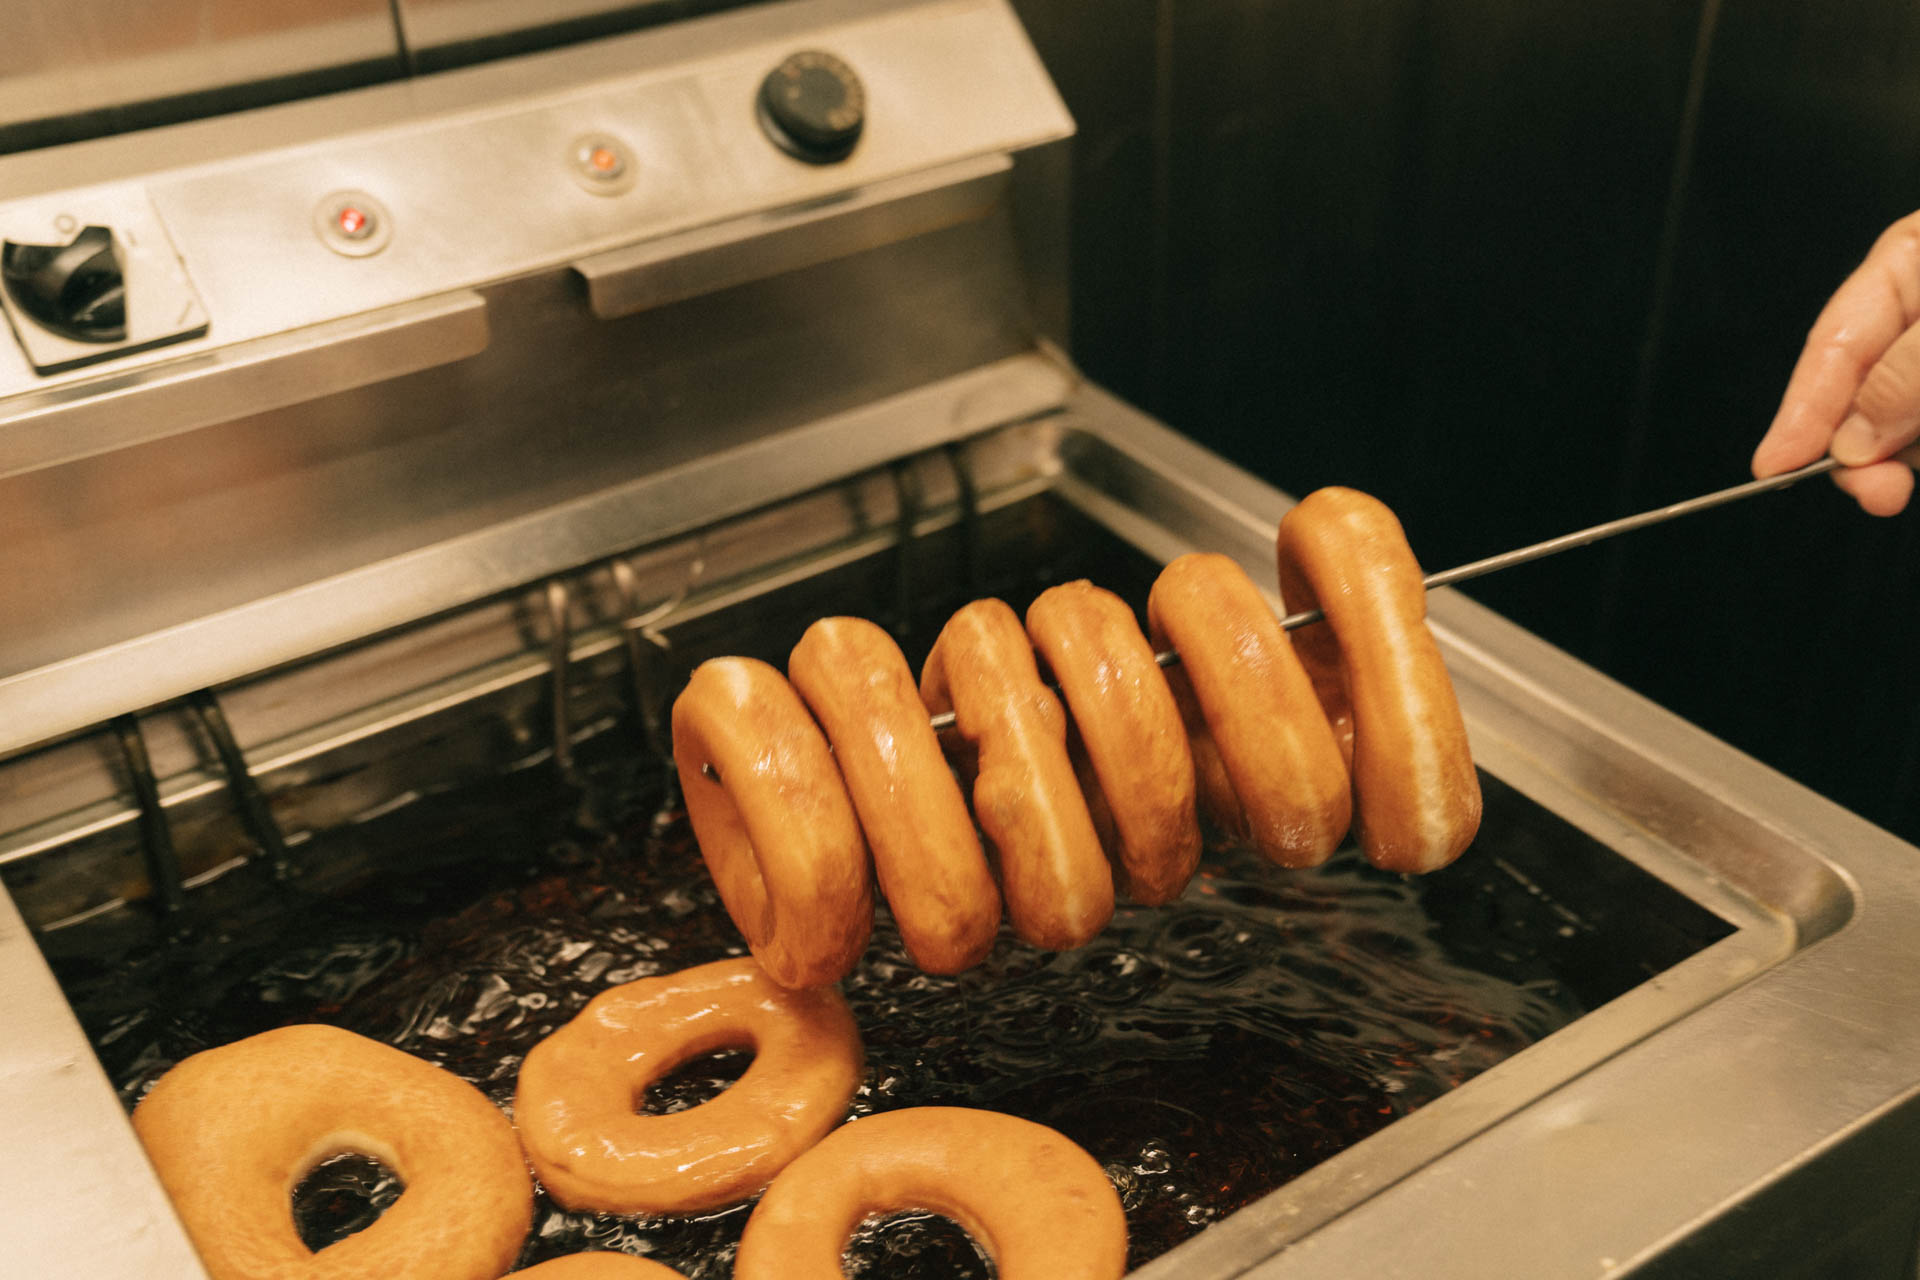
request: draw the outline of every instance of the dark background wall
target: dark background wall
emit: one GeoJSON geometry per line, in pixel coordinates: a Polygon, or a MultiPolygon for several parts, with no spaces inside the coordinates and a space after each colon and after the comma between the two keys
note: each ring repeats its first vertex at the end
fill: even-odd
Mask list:
{"type": "MultiPolygon", "coordinates": [[[[1015,0],[1076,118],[1074,355],[1092,377],[1291,493],[1339,482],[1371,491],[1395,507],[1429,570],[1740,481],[1817,310],[1889,222],[1920,207],[1920,7],[1907,0],[1611,0],[1604,5],[1518,0],[1106,0],[1015,0]]],[[[1920,840],[1920,689],[1909,653],[1920,645],[1920,512],[1873,521],[1824,480],[1480,581],[1468,593],[1739,747],[1911,840],[1920,840]]]]}

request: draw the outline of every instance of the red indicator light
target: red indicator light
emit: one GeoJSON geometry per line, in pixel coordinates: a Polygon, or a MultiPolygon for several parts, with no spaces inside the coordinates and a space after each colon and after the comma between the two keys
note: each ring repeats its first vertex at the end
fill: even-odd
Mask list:
{"type": "Polygon", "coordinates": [[[593,148],[589,156],[589,163],[595,170],[605,173],[617,170],[620,166],[620,159],[614,151],[604,146],[593,148]]]}
{"type": "Polygon", "coordinates": [[[366,215],[360,210],[351,206],[341,208],[337,216],[337,222],[341,231],[348,236],[356,236],[366,229],[368,220],[366,215]]]}

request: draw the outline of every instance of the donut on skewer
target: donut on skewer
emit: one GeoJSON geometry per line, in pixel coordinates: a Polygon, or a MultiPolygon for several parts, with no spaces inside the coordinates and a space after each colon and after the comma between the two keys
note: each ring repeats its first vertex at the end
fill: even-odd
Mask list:
{"type": "Polygon", "coordinates": [[[1424,579],[1396,517],[1378,500],[1352,489],[1326,487],[1301,500],[1280,522],[1277,543],[1280,588],[1290,610],[1322,609],[1327,620],[1296,632],[1297,650],[1353,771],[1357,834],[1367,858],[1379,867],[1404,872],[1430,872],[1455,860],[1478,830],[1482,803],[1463,718],[1437,645],[1427,625],[1424,579]]]}
{"type": "Polygon", "coordinates": [[[1285,867],[1309,867],[1323,862],[1342,842],[1351,817],[1350,783],[1338,747],[1309,680],[1268,603],[1237,563],[1222,554],[1192,553],[1171,561],[1151,588],[1148,611],[1155,646],[1176,648],[1181,658],[1179,678],[1203,722],[1205,747],[1197,750],[1210,815],[1224,827],[1249,838],[1267,858],[1285,867]]]}
{"type": "Polygon", "coordinates": [[[1120,598],[1083,580],[1048,588],[1030,606],[1025,623],[1033,644],[1045,659],[1067,703],[1088,767],[1082,771],[1083,790],[1110,856],[1118,887],[1137,903],[1157,906],[1178,897],[1198,865],[1201,841],[1196,814],[1194,763],[1178,705],[1131,610],[1120,598]]]}
{"type": "Polygon", "coordinates": [[[789,659],[789,678],[824,728],[872,853],[875,871],[909,953],[921,970],[944,974],[968,969],[984,958],[997,933],[1002,903],[964,799],[943,756],[911,672],[894,641],[876,624],[857,618],[821,618],[809,627],[789,659]]]}
{"type": "Polygon", "coordinates": [[[1040,680],[1032,648],[1017,616],[1004,602],[989,599],[970,603],[955,614],[941,631],[921,672],[921,700],[935,715],[951,710],[957,718],[953,732],[969,748],[962,767],[973,774],[972,794],[977,821],[996,850],[1007,912],[1016,934],[1033,945],[1061,951],[1083,945],[1107,925],[1114,907],[1113,878],[1066,750],[1066,718],[1059,700],[1040,680]]]}
{"type": "Polygon", "coordinates": [[[724,657],[701,663],[671,709],[675,765],[696,839],[727,910],[765,971],[784,987],[801,988],[833,983],[850,971],[867,945],[872,923],[871,874],[866,845],[848,793],[825,740],[797,693],[777,670],[752,658],[724,657]]]}

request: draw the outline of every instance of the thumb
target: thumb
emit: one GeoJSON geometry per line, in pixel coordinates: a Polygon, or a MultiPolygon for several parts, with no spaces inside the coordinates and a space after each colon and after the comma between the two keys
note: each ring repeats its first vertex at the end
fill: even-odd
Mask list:
{"type": "Polygon", "coordinates": [[[1920,439],[1920,325],[1905,331],[1870,369],[1854,399],[1853,410],[1834,434],[1830,451],[1844,466],[1859,467],[1888,458],[1920,439]]]}

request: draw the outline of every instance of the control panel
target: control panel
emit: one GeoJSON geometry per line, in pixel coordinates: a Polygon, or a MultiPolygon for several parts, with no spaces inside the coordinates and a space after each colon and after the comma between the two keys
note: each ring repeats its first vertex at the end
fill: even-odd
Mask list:
{"type": "MultiPolygon", "coordinates": [[[[240,115],[195,123],[208,159],[145,171],[137,134],[73,145],[95,156],[120,151],[137,179],[0,203],[0,297],[19,349],[0,339],[0,423],[12,397],[112,369],[154,366],[188,351],[253,341],[427,299],[728,223],[783,216],[957,162],[1014,152],[1071,135],[1072,122],[1005,0],[928,0],[808,26],[745,9],[679,28],[584,43],[523,63],[483,64],[415,85],[384,85],[271,109],[283,127],[240,115]]],[[[0,157],[0,190],[34,190],[9,178],[32,157],[0,157]]]]}
{"type": "Polygon", "coordinates": [[[35,372],[47,376],[207,334],[210,318],[150,203],[138,188],[83,191],[33,204],[0,206],[0,305],[35,372]]]}

